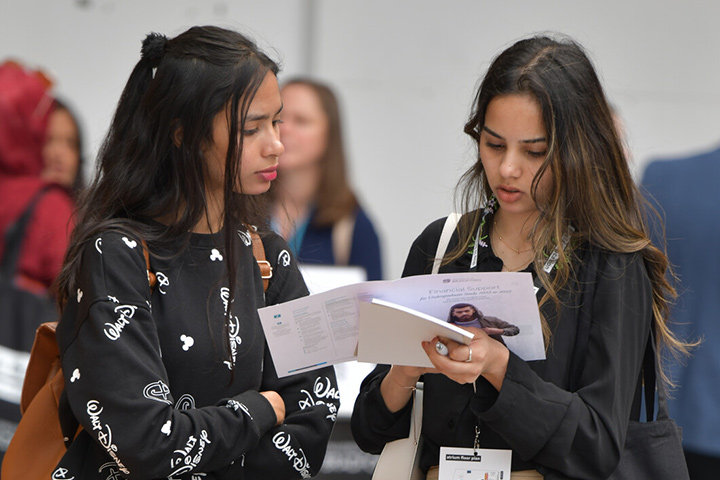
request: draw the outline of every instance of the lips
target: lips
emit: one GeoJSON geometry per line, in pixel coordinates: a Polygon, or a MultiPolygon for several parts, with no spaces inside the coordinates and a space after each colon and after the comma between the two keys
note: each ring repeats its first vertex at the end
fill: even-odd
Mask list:
{"type": "Polygon", "coordinates": [[[268,182],[270,182],[276,179],[277,175],[277,165],[275,165],[264,170],[257,172],[257,176],[258,175],[264,180],[268,182]]]}
{"type": "Polygon", "coordinates": [[[522,197],[523,193],[522,191],[510,186],[506,185],[501,185],[496,188],[496,195],[500,201],[509,203],[514,202],[518,200],[522,197]]]}

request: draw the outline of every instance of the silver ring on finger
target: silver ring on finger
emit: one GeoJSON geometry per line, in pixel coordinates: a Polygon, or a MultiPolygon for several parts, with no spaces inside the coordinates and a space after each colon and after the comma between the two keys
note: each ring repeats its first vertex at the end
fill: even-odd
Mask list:
{"type": "Polygon", "coordinates": [[[467,363],[471,362],[472,360],[472,350],[471,346],[468,345],[468,358],[464,361],[467,363]]]}

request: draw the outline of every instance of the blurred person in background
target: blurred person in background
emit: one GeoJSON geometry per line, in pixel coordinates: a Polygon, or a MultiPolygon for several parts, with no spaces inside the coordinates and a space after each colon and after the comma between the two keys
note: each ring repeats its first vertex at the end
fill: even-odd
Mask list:
{"type": "Polygon", "coordinates": [[[716,381],[720,376],[720,252],[710,246],[720,235],[720,197],[716,194],[717,183],[720,178],[720,147],[712,151],[685,158],[652,161],[644,172],[642,184],[665,221],[665,238],[656,243],[661,246],[666,241],[667,254],[679,280],[679,298],[672,307],[671,316],[673,330],[681,338],[693,341],[702,338],[702,342],[685,364],[672,363],[670,373],[678,387],[667,400],[671,415],[683,429],[683,445],[691,480],[717,479],[720,468],[720,417],[718,410],[720,387],[716,381]]]}
{"type": "Polygon", "coordinates": [[[0,353],[0,463],[20,418],[19,400],[26,366],[35,331],[40,322],[56,320],[55,309],[47,293],[60,271],[72,224],[71,218],[73,203],[68,192],[41,177],[43,166],[42,150],[49,117],[54,101],[50,93],[51,83],[41,72],[33,71],[16,62],[8,61],[0,64],[0,260],[0,353]],[[28,211],[24,232],[11,234],[17,227],[28,211]],[[9,240],[19,247],[7,249],[9,240]]]}
{"type": "Polygon", "coordinates": [[[56,99],[49,120],[44,145],[42,151],[44,166],[41,176],[45,180],[56,183],[68,189],[74,198],[78,196],[84,185],[82,139],[80,124],[77,117],[64,101],[56,99]]]}
{"type": "MultiPolygon", "coordinates": [[[[53,182],[43,178],[43,148],[48,124],[54,102],[49,90],[49,81],[37,73],[29,71],[16,62],[6,62],[0,68],[0,232],[5,232],[22,214],[36,195],[41,195],[28,225],[20,258],[16,283],[30,290],[41,292],[48,289],[59,273],[71,228],[72,200],[66,190],[52,187],[53,182]]],[[[4,252],[4,235],[0,240],[0,256],[4,252]]]]}
{"type": "Polygon", "coordinates": [[[346,155],[344,150],[338,101],[332,90],[326,85],[311,79],[295,79],[285,83],[281,91],[283,102],[283,122],[280,127],[281,139],[286,149],[280,159],[278,181],[273,187],[274,204],[273,228],[287,240],[301,263],[312,264],[361,266],[366,270],[368,280],[382,279],[382,269],[380,243],[375,228],[353,192],[347,177],[346,155]]]}

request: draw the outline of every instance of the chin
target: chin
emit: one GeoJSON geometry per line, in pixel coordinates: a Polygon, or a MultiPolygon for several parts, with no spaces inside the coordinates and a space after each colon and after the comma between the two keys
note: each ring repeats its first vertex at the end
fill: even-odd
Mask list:
{"type": "Polygon", "coordinates": [[[268,192],[270,188],[270,184],[269,184],[265,186],[257,186],[253,188],[249,188],[245,190],[241,190],[240,193],[247,195],[261,195],[268,192]]]}

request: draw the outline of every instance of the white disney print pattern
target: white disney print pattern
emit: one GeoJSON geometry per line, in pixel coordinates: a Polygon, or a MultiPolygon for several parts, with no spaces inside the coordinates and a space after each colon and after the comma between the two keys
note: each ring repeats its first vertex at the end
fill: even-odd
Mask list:
{"type": "Polygon", "coordinates": [[[285,267],[289,266],[291,262],[291,258],[290,254],[287,250],[283,250],[279,253],[278,258],[278,263],[283,265],[281,266],[285,267]]]}
{"type": "Polygon", "coordinates": [[[183,343],[182,349],[185,351],[189,351],[189,350],[194,344],[194,338],[183,334],[183,335],[180,336],[181,343],[182,341],[183,343]]]}
{"type": "Polygon", "coordinates": [[[71,383],[73,383],[76,381],[80,379],[80,372],[78,368],[76,368],[72,373],[72,375],[70,379],[71,383]]]}
{"type": "Polygon", "coordinates": [[[207,431],[203,429],[200,433],[199,439],[192,434],[188,439],[184,448],[173,451],[173,457],[170,461],[170,467],[175,469],[170,476],[172,476],[184,474],[194,469],[202,459],[206,446],[212,443],[209,438],[207,431]]]}
{"type": "Polygon", "coordinates": [[[241,410],[252,420],[254,420],[247,406],[242,403],[232,399],[231,399],[227,401],[226,407],[235,411],[241,410]]]}
{"type": "Polygon", "coordinates": [[[132,319],[138,307],[131,305],[121,305],[114,308],[115,313],[120,315],[114,323],[105,323],[104,333],[110,340],[115,341],[119,339],[125,326],[130,325],[130,319],[132,319]]]}
{"type": "Polygon", "coordinates": [[[103,253],[101,247],[102,249],[102,238],[100,237],[96,239],[95,243],[95,247],[97,251],[101,254],[103,253]]]}
{"type": "Polygon", "coordinates": [[[113,442],[112,431],[109,425],[103,425],[100,416],[104,409],[97,400],[89,400],[86,405],[86,411],[92,426],[92,430],[97,432],[97,438],[100,444],[106,451],[111,458],[122,473],[128,475],[131,473],[121,461],[117,454],[118,448],[113,442]]]}
{"type": "MultiPolygon", "coordinates": [[[[224,362],[228,367],[231,370],[236,360],[238,347],[242,342],[242,338],[239,336],[240,324],[239,320],[237,316],[231,316],[228,320],[228,330],[231,358],[231,360],[225,360],[224,362]]],[[[224,310],[227,314],[229,301],[229,289],[226,287],[221,287],[220,292],[220,296],[224,306],[224,310]]]]}
{"type": "Polygon", "coordinates": [[[215,261],[223,261],[223,257],[218,249],[213,248],[211,251],[210,260],[214,262],[215,261]]]}
{"type": "Polygon", "coordinates": [[[78,288],[76,293],[77,295],[77,303],[79,304],[82,298],[83,294],[82,290],[79,289],[78,288]]]}
{"type": "Polygon", "coordinates": [[[164,287],[168,287],[170,284],[169,278],[162,272],[160,271],[155,272],[157,283],[157,287],[161,294],[165,295],[167,292],[162,288],[164,287]]]}
{"type": "MultiPolygon", "coordinates": [[[[189,410],[195,408],[195,401],[193,396],[189,394],[183,394],[178,400],[174,408],[177,410],[189,410]]],[[[167,436],[171,435],[172,427],[172,421],[168,420],[161,428],[161,432],[167,436]]]]}
{"type": "Polygon", "coordinates": [[[119,300],[115,297],[110,295],[108,295],[108,300],[112,301],[114,303],[119,304],[119,300]]]}
{"type": "Polygon", "coordinates": [[[252,242],[250,234],[248,231],[244,231],[238,230],[238,235],[241,239],[243,242],[245,246],[250,246],[252,242]]]}
{"type": "Polygon", "coordinates": [[[228,334],[232,360],[225,360],[224,362],[230,370],[235,363],[237,355],[238,347],[243,341],[239,335],[240,324],[239,320],[237,316],[234,316],[228,320],[228,334]]]}
{"type": "Polygon", "coordinates": [[[137,246],[137,242],[135,240],[131,240],[126,237],[122,237],[122,239],[127,246],[132,249],[133,249],[137,246]]]}
{"type": "Polygon", "coordinates": [[[340,394],[339,390],[333,387],[332,383],[328,377],[317,377],[314,383],[312,394],[305,389],[301,389],[301,393],[305,395],[304,399],[297,402],[301,410],[318,405],[326,405],[330,413],[325,417],[335,423],[337,417],[340,394]]]}
{"type": "Polygon", "coordinates": [[[75,476],[69,477],[68,478],[69,471],[66,469],[62,467],[58,467],[54,472],[53,470],[52,477],[51,475],[52,480],[74,480],[75,476]]]}
{"type": "Polygon", "coordinates": [[[309,463],[302,449],[300,448],[296,451],[291,444],[292,437],[289,433],[280,431],[276,433],[272,438],[272,442],[276,449],[285,454],[294,469],[299,473],[302,478],[311,478],[309,463]]]}
{"type": "Polygon", "coordinates": [[[124,478],[116,468],[116,464],[109,462],[102,465],[98,470],[99,473],[101,473],[108,468],[109,473],[105,480],[123,480],[124,478]]]}
{"type": "Polygon", "coordinates": [[[196,404],[193,396],[189,394],[183,394],[177,401],[174,408],[177,410],[188,410],[195,409],[196,404]]]}
{"type": "Polygon", "coordinates": [[[161,380],[146,385],[143,391],[143,394],[145,398],[167,404],[172,405],[172,402],[168,398],[170,395],[170,390],[166,384],[161,380]]]}

